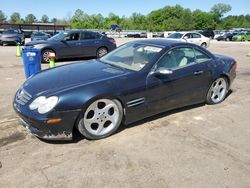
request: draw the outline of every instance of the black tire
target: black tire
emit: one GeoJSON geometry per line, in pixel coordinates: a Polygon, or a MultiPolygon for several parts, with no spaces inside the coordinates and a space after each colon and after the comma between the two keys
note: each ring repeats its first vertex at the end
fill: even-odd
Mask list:
{"type": "Polygon", "coordinates": [[[114,99],[98,99],[93,102],[85,109],[83,113],[80,117],[76,125],[77,128],[80,133],[86,138],[92,140],[102,139],[111,135],[118,129],[122,121],[123,117],[123,109],[121,104],[118,100],[114,99]],[[98,106],[101,103],[106,103],[102,108],[98,106]],[[110,110],[111,112],[113,107],[113,113],[109,114],[110,110]]]}
{"type": "Polygon", "coordinates": [[[44,49],[41,53],[41,62],[44,63],[49,63],[49,58],[48,57],[49,53],[55,53],[53,50],[49,49],[44,49]]]}
{"type": "Polygon", "coordinates": [[[203,42],[201,45],[202,46],[200,47],[207,48],[207,43],[203,42]]]}
{"type": "Polygon", "coordinates": [[[211,105],[221,103],[225,98],[228,92],[229,87],[228,80],[228,79],[224,77],[220,77],[214,81],[213,82],[210,87],[207,93],[206,99],[206,103],[211,105]],[[221,86],[216,88],[216,83],[218,87],[219,86],[221,86]],[[217,94],[217,98],[216,96],[217,94]],[[215,91],[216,90],[218,91],[215,91]]]}
{"type": "Polygon", "coordinates": [[[102,47],[98,48],[98,49],[96,53],[96,57],[99,58],[100,58],[108,53],[108,49],[105,47],[102,47]]]}

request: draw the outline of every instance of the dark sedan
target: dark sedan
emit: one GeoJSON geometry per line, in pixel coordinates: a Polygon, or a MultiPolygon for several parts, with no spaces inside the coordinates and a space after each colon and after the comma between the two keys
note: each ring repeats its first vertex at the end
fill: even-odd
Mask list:
{"type": "Polygon", "coordinates": [[[238,33],[232,33],[229,32],[225,33],[221,35],[216,38],[217,41],[232,41],[233,36],[237,34],[238,33]]]}
{"type": "Polygon", "coordinates": [[[17,29],[6,29],[8,30],[4,30],[2,34],[0,34],[0,45],[6,45],[11,44],[18,45],[16,44],[23,45],[25,43],[25,39],[24,35],[21,30],[17,29]]]}
{"type": "Polygon", "coordinates": [[[113,38],[109,38],[96,32],[81,30],[73,30],[69,31],[61,32],[47,40],[39,41],[33,41],[26,44],[25,47],[30,48],[30,47],[35,48],[41,49],[42,62],[47,63],[49,62],[48,54],[51,52],[55,53],[57,59],[70,58],[91,57],[95,57],[99,58],[116,48],[116,43],[113,38]]]}
{"type": "Polygon", "coordinates": [[[14,98],[13,105],[23,125],[35,135],[45,139],[71,139],[74,127],[83,135],[89,139],[98,139],[106,137],[114,133],[122,123],[128,124],[165,111],[181,107],[198,103],[216,104],[222,102],[225,98],[236,75],[236,61],[230,57],[213,54],[203,48],[193,44],[163,39],[161,40],[154,39],[152,40],[140,40],[125,44],[101,58],[62,66],[52,69],[45,70],[36,74],[27,80],[20,88],[17,92],[14,98]]]}
{"type": "Polygon", "coordinates": [[[46,40],[50,38],[52,36],[50,34],[43,32],[33,32],[31,35],[31,41],[46,40]]]}

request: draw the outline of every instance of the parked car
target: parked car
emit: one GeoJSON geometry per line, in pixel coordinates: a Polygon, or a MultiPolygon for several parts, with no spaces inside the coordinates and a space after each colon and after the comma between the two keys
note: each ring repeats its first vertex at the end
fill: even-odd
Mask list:
{"type": "Polygon", "coordinates": [[[61,32],[45,41],[33,41],[26,44],[25,45],[26,48],[36,48],[41,49],[42,62],[46,63],[50,62],[48,56],[50,52],[56,53],[56,59],[68,58],[87,57],[95,57],[99,58],[116,48],[116,43],[113,38],[109,38],[96,32],[91,31],[79,30],[72,30],[70,31],[61,32]]]}
{"type": "Polygon", "coordinates": [[[232,36],[233,38],[234,34],[229,32],[225,32],[227,33],[224,33],[216,38],[217,41],[232,41],[232,36]]]}
{"type": "Polygon", "coordinates": [[[142,33],[128,34],[125,36],[128,38],[147,38],[147,33],[145,32],[140,32],[142,33]]]}
{"type": "Polygon", "coordinates": [[[195,32],[176,32],[172,34],[167,37],[167,39],[176,40],[186,42],[193,43],[195,44],[203,47],[206,48],[210,45],[210,39],[206,37],[199,33],[195,32]]]}
{"type": "Polygon", "coordinates": [[[88,139],[100,139],[108,136],[112,134],[118,129],[121,124],[128,124],[165,111],[198,103],[218,104],[224,100],[236,75],[236,61],[230,57],[215,55],[201,47],[190,43],[176,41],[163,39],[145,39],[131,42],[123,45],[99,59],[90,60],[61,66],[53,69],[48,69],[34,75],[25,82],[18,90],[14,98],[13,105],[15,110],[19,116],[22,123],[30,132],[39,137],[46,139],[71,139],[73,128],[77,130],[88,139]]]}
{"type": "Polygon", "coordinates": [[[233,36],[232,40],[235,41],[250,41],[250,31],[244,31],[246,32],[242,32],[234,36],[233,36]]]}
{"type": "Polygon", "coordinates": [[[215,34],[213,30],[199,30],[198,32],[204,36],[210,38],[210,39],[214,39],[215,34]]]}
{"type": "Polygon", "coordinates": [[[31,31],[24,31],[22,30],[23,33],[25,38],[31,38],[31,36],[33,32],[31,31]]]}
{"type": "Polygon", "coordinates": [[[0,36],[0,45],[5,45],[12,44],[16,45],[18,44],[23,45],[25,43],[25,39],[24,34],[20,31],[22,30],[16,29],[6,29],[8,30],[4,30],[0,36]]]}
{"type": "Polygon", "coordinates": [[[31,41],[44,40],[46,40],[50,38],[51,37],[50,34],[43,32],[33,32],[31,36],[31,41]]]}

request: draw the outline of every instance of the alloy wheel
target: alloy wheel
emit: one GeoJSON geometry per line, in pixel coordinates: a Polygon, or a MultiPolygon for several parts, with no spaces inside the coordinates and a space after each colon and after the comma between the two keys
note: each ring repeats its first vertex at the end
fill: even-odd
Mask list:
{"type": "Polygon", "coordinates": [[[116,100],[106,99],[99,99],[92,103],[86,110],[83,117],[79,122],[78,126],[78,130],[86,137],[90,139],[96,139],[105,137],[113,133],[119,126],[123,117],[122,108],[121,104],[116,100]]]}
{"type": "Polygon", "coordinates": [[[209,94],[209,99],[210,103],[215,104],[219,103],[223,101],[227,93],[228,88],[228,84],[226,80],[224,80],[226,79],[222,77],[220,78],[219,78],[213,82],[209,90],[208,96],[209,94]]]}
{"type": "Polygon", "coordinates": [[[100,58],[108,53],[108,50],[106,48],[102,47],[98,49],[97,54],[97,58],[100,58]]]}

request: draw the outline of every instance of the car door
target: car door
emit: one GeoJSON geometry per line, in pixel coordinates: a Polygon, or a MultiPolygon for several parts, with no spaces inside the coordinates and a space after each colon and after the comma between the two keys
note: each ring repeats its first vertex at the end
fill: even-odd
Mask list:
{"type": "Polygon", "coordinates": [[[79,57],[81,52],[80,43],[80,32],[69,32],[67,36],[66,35],[62,41],[59,41],[60,45],[57,45],[58,49],[56,51],[60,53],[62,58],[67,57],[79,57]]]}
{"type": "MultiPolygon", "coordinates": [[[[204,85],[209,85],[211,77],[210,69],[204,61],[205,59],[201,62],[197,61],[194,49],[189,47],[179,47],[171,50],[166,53],[158,62],[155,66],[153,70],[158,70],[161,68],[167,68],[171,74],[161,75],[163,76],[159,77],[154,74],[149,74],[147,81],[147,98],[149,110],[152,113],[157,113],[171,109],[193,104],[198,103],[204,101],[204,95],[208,90],[204,91],[204,85]]],[[[209,57],[205,56],[207,61],[211,60],[209,57]]]]}
{"type": "Polygon", "coordinates": [[[202,36],[198,33],[192,33],[192,38],[190,39],[192,42],[193,43],[200,46],[201,45],[203,41],[202,40],[202,36]]]}
{"type": "Polygon", "coordinates": [[[100,46],[100,35],[98,35],[98,33],[93,32],[89,31],[85,31],[81,33],[81,46],[80,44],[81,52],[81,56],[86,57],[96,56],[97,50],[100,46]]]}

